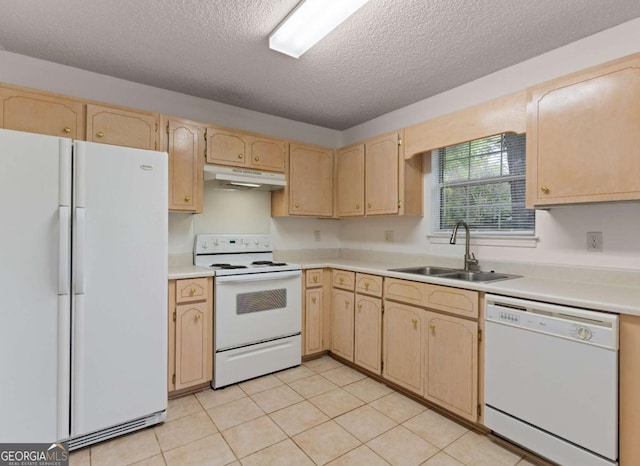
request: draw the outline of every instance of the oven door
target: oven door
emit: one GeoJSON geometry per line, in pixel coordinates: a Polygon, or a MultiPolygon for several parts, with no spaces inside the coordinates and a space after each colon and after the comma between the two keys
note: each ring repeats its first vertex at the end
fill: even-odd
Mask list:
{"type": "Polygon", "coordinates": [[[216,289],[215,297],[214,338],[215,351],[220,351],[301,333],[301,270],[215,277],[216,289]]]}

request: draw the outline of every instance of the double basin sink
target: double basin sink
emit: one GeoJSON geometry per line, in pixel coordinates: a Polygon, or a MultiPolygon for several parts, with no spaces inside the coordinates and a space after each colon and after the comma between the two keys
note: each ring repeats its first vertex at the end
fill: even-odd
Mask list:
{"type": "Polygon", "coordinates": [[[400,272],[425,276],[451,279],[472,282],[490,282],[511,279],[520,277],[521,276],[500,273],[480,271],[468,271],[457,269],[429,266],[420,266],[418,267],[412,267],[388,269],[390,271],[400,272]]]}

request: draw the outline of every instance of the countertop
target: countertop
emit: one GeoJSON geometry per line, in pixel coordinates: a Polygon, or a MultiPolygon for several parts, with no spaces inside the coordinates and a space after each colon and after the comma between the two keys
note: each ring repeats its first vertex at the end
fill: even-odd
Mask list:
{"type": "MultiPolygon", "coordinates": [[[[407,273],[390,271],[387,269],[402,267],[402,265],[356,259],[335,258],[326,259],[296,260],[304,269],[323,268],[333,268],[447,286],[473,290],[494,294],[546,302],[563,305],[623,314],[640,316],[640,282],[637,286],[619,285],[614,283],[561,280],[556,278],[524,277],[488,283],[468,282],[458,280],[424,276],[407,273]]],[[[214,276],[215,271],[191,265],[176,265],[169,267],[169,279],[181,279],[214,276]]],[[[408,266],[421,264],[406,264],[408,266]]]]}

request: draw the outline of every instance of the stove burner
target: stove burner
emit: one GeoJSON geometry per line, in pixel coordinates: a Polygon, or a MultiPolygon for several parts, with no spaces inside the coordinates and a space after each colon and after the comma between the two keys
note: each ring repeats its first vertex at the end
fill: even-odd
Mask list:
{"type": "Polygon", "coordinates": [[[286,266],[287,264],[288,263],[280,262],[274,262],[270,264],[273,266],[286,266]]]}
{"type": "Polygon", "coordinates": [[[267,260],[263,260],[261,261],[255,261],[250,264],[252,265],[274,265],[273,261],[267,260]]]}
{"type": "Polygon", "coordinates": [[[233,265],[226,263],[222,263],[224,264],[213,264],[209,267],[225,270],[236,269],[243,269],[247,268],[247,266],[241,265],[233,265]]]}

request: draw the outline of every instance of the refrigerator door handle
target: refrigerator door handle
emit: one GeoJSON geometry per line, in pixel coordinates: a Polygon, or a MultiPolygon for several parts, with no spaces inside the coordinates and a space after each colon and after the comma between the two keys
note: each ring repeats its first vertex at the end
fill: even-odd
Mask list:
{"type": "Polygon", "coordinates": [[[85,294],[85,279],[84,275],[85,261],[85,250],[86,242],[85,235],[86,231],[85,214],[85,209],[80,207],[75,209],[75,247],[74,282],[74,294],[85,294]]]}
{"type": "Polygon", "coordinates": [[[70,245],[70,208],[67,206],[59,206],[59,259],[58,276],[58,295],[68,295],[70,291],[69,289],[70,271],[69,251],[70,245]]]}

